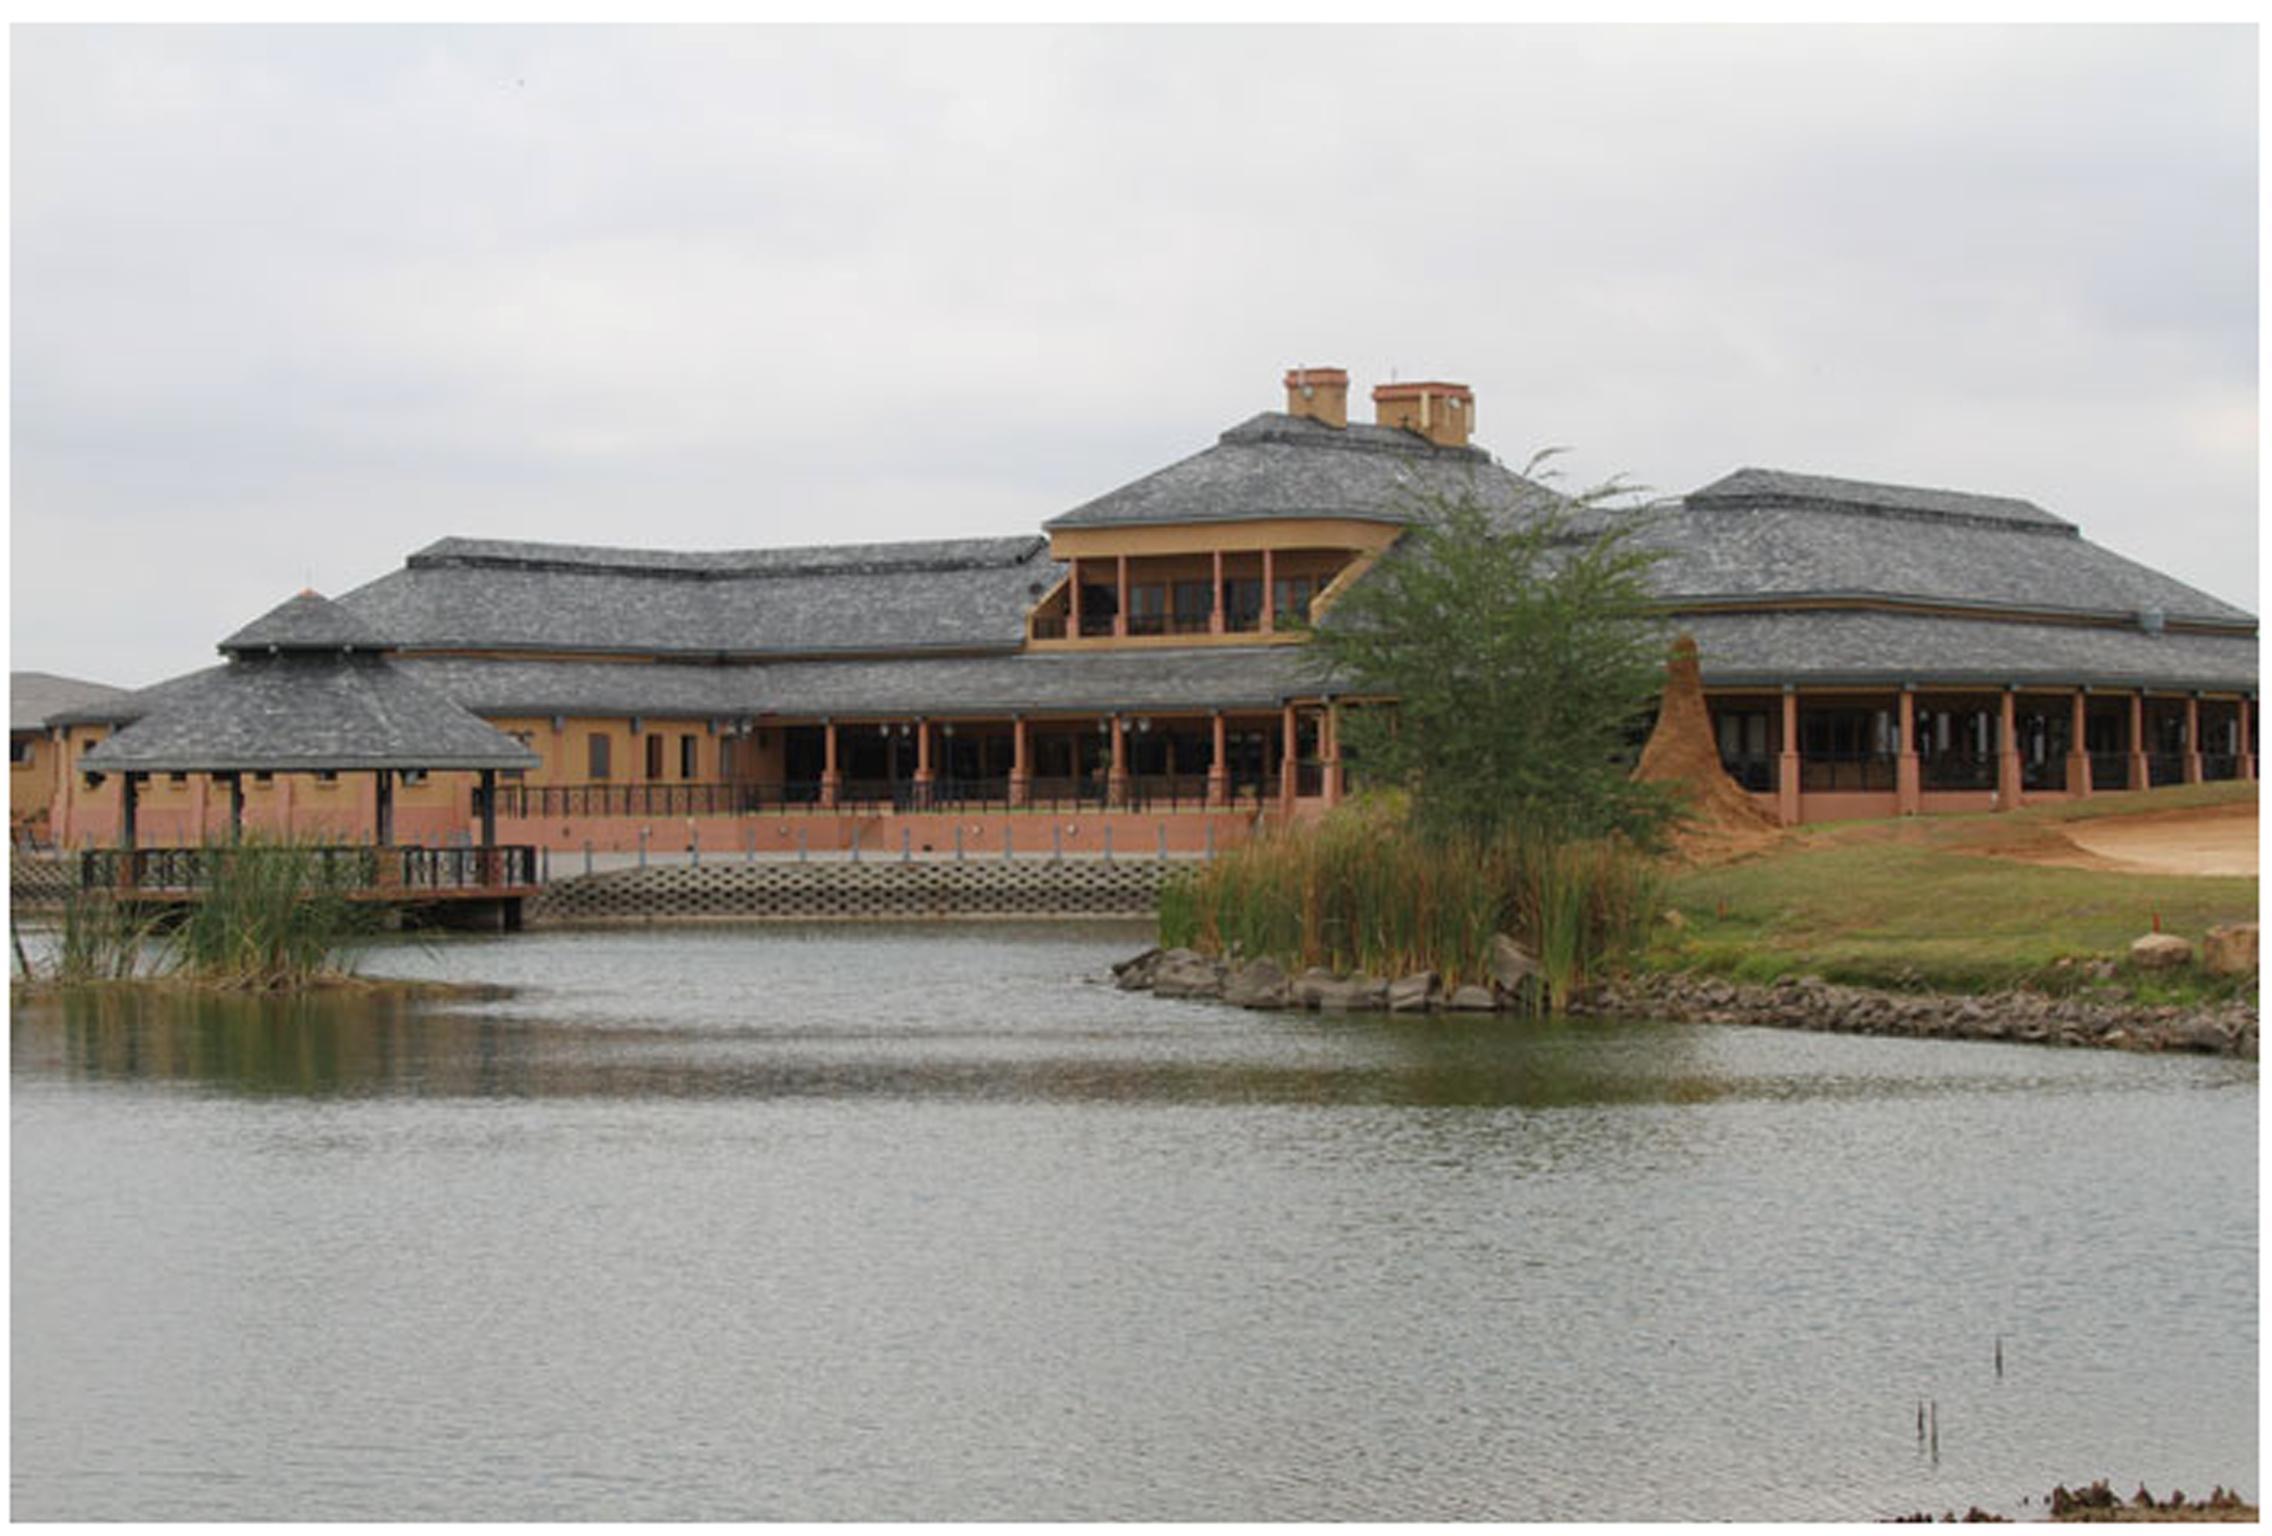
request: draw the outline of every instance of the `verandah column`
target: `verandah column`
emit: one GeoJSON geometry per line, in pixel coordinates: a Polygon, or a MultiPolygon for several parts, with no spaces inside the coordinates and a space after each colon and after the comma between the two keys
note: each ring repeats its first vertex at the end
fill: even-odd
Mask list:
{"type": "Polygon", "coordinates": [[[2000,811],[2018,809],[2022,797],[2022,772],[2016,730],[2016,689],[2008,685],[2001,695],[1999,721],[1996,808],[2000,811]]]}
{"type": "Polygon", "coordinates": [[[2203,782],[2203,771],[2200,741],[2199,696],[2195,693],[2187,696],[2185,723],[2185,752],[2183,762],[2184,783],[2195,784],[2203,782]]]}
{"type": "Polygon", "coordinates": [[[1123,554],[1116,557],[1116,604],[1112,631],[1115,637],[1125,637],[1128,633],[1129,584],[1128,575],[1128,557],[1123,554]]]}
{"type": "Polygon", "coordinates": [[[1795,685],[1785,684],[1781,704],[1781,731],[1777,778],[1777,810],[1779,823],[1786,826],[1798,825],[1801,818],[1800,786],[1801,766],[1799,751],[1798,710],[1795,685]]]}
{"type": "Polygon", "coordinates": [[[1115,714],[1109,719],[1109,730],[1111,754],[1107,786],[1107,805],[1116,808],[1125,804],[1127,793],[1127,749],[1125,723],[1121,715],[1115,714]]]}
{"type": "Polygon", "coordinates": [[[2144,731],[2144,689],[2132,691],[2129,703],[2129,776],[2131,789],[2146,789],[2152,787],[2150,765],[2146,751],[2144,731]]]}
{"type": "MultiPolygon", "coordinates": [[[[1294,810],[1298,795],[1298,741],[1296,711],[1293,702],[1287,702],[1283,709],[1280,795],[1283,809],[1289,814],[1294,810]]],[[[1269,611],[1266,601],[1265,614],[1269,611]]]]}
{"type": "Polygon", "coordinates": [[[1013,733],[1013,757],[1008,786],[1008,803],[1014,807],[1023,807],[1030,798],[1031,776],[1030,751],[1030,725],[1025,715],[1017,714],[1012,717],[1013,733]]]}
{"type": "Polygon", "coordinates": [[[1262,598],[1260,620],[1260,632],[1265,635],[1275,633],[1275,608],[1274,551],[1266,546],[1262,551],[1262,598]]]}
{"type": "Polygon", "coordinates": [[[839,801],[842,783],[839,762],[839,728],[832,718],[823,720],[824,742],[824,762],[820,788],[819,803],[823,809],[834,809],[839,801]]]}
{"type": "Polygon", "coordinates": [[[2087,744],[2087,704],[2088,690],[2080,689],[2073,695],[2067,775],[2067,789],[2070,796],[2087,797],[2093,792],[2091,764],[2087,744]]]}
{"type": "Polygon", "coordinates": [[[1082,609],[1081,596],[1080,561],[1077,556],[1071,563],[1071,573],[1069,578],[1068,637],[1077,639],[1082,633],[1082,609]]]}
{"type": "Polygon", "coordinates": [[[1212,553],[1212,603],[1209,622],[1209,634],[1220,635],[1226,632],[1225,603],[1224,552],[1218,547],[1212,553]]]}
{"type": "Polygon", "coordinates": [[[925,716],[916,719],[917,765],[915,775],[915,805],[927,809],[932,799],[931,788],[934,780],[931,743],[931,723],[925,716]]]}
{"type": "Polygon", "coordinates": [[[1229,804],[1229,783],[1227,753],[1227,729],[1224,714],[1220,709],[1212,712],[1212,750],[1207,785],[1207,804],[1211,807],[1220,807],[1229,804]]]}
{"type": "Polygon", "coordinates": [[[1921,807],[1920,765],[1916,750],[1914,694],[1911,687],[1904,685],[1899,692],[1896,770],[1897,812],[1904,816],[1917,814],[1921,807]]]}
{"type": "Polygon", "coordinates": [[[1328,699],[1320,727],[1320,748],[1323,797],[1328,808],[1338,805],[1341,799],[1339,738],[1340,706],[1337,700],[1328,699]]]}
{"type": "Polygon", "coordinates": [[[2240,776],[2243,781],[2253,781],[2256,777],[2256,765],[2250,737],[2252,700],[2244,694],[2237,702],[2237,748],[2240,776]]]}

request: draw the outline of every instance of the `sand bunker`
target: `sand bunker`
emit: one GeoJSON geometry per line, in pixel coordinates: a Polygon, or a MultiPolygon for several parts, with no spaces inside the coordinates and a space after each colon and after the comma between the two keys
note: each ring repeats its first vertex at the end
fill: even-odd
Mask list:
{"type": "Polygon", "coordinates": [[[2257,876],[2259,872],[2259,808],[2248,805],[2077,822],[2061,826],[2061,831],[2083,856],[2077,859],[2051,858],[2042,862],[2131,869],[2143,873],[2204,876],[2257,876]]]}

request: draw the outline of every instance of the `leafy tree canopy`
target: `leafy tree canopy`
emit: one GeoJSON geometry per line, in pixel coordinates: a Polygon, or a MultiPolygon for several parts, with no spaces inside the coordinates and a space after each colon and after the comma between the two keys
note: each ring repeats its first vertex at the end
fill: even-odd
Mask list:
{"type": "Polygon", "coordinates": [[[1656,557],[1637,542],[1638,515],[1611,517],[1604,533],[1579,532],[1577,519],[1628,494],[1614,483],[1515,519],[1496,517],[1470,493],[1420,498],[1420,523],[1335,605],[1316,633],[1312,654],[1321,684],[1350,699],[1394,699],[1395,708],[1345,710],[1343,734],[1372,781],[1409,790],[1416,827],[1431,838],[1492,837],[1508,830],[1553,841],[1623,833],[1652,842],[1672,809],[1662,790],[1629,779],[1634,731],[1662,683],[1662,638],[1652,617],[1646,571],[1656,557]]]}

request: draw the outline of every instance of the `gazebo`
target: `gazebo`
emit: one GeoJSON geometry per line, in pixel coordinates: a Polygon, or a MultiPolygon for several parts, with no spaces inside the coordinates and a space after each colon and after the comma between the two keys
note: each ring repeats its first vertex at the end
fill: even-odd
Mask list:
{"type": "Polygon", "coordinates": [[[155,709],[87,750],[73,767],[93,778],[114,773],[121,777],[119,847],[135,849],[138,786],[152,774],[202,774],[229,785],[231,840],[243,836],[244,774],[369,772],[376,778],[372,842],[382,848],[393,843],[393,790],[398,775],[439,770],[477,770],[481,847],[495,847],[496,773],[538,766],[537,755],[392,663],[387,642],[338,605],[308,589],[218,643],[227,664],[186,680],[155,709]]]}

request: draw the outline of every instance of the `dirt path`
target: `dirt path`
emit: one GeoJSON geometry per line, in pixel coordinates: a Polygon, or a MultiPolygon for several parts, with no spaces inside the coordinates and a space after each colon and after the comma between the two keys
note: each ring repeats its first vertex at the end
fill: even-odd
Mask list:
{"type": "Polygon", "coordinates": [[[2068,823],[2059,828],[2083,857],[2073,860],[2052,857],[2041,862],[2130,869],[2143,873],[2207,876],[2255,876],[2259,874],[2259,820],[2255,804],[2191,811],[2068,823]]]}

